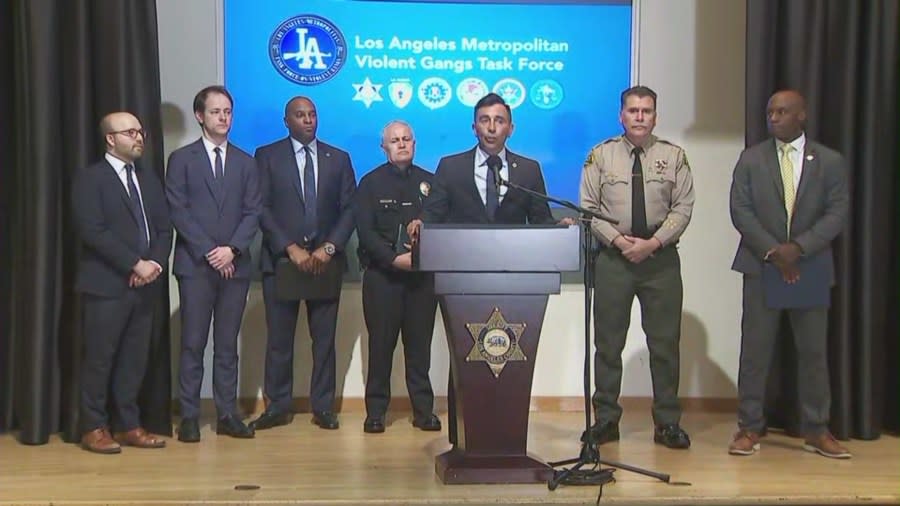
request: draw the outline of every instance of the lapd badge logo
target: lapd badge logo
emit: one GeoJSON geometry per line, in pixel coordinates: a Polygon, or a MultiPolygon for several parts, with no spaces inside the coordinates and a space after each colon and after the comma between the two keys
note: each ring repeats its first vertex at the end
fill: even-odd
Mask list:
{"type": "Polygon", "coordinates": [[[422,181],[419,185],[419,190],[423,197],[428,197],[430,193],[430,188],[431,188],[430,184],[426,181],[422,181]]]}
{"type": "Polygon", "coordinates": [[[474,341],[473,347],[466,358],[466,362],[485,361],[494,375],[497,379],[508,362],[528,360],[519,346],[519,341],[526,327],[526,323],[508,323],[498,308],[496,306],[485,323],[467,323],[466,327],[474,341]]]}
{"type": "Polygon", "coordinates": [[[544,79],[536,82],[532,85],[530,92],[530,97],[533,104],[538,108],[547,110],[555,108],[560,105],[564,97],[563,88],[557,81],[550,79],[544,79]]]}
{"type": "Polygon", "coordinates": [[[334,24],[320,16],[304,14],[287,19],[278,26],[269,39],[269,57],[276,70],[285,78],[300,85],[316,85],[327,81],[335,76],[346,62],[347,54],[347,46],[343,35],[334,24]]]}
{"type": "Polygon", "coordinates": [[[525,101],[526,95],[526,91],[524,85],[518,80],[511,78],[504,78],[495,83],[492,91],[501,96],[506,103],[512,110],[518,107],[525,101]]]}
{"type": "Polygon", "coordinates": [[[418,87],[418,99],[428,108],[434,110],[446,106],[450,101],[452,97],[452,93],[450,85],[445,79],[437,77],[431,77],[424,80],[418,87]]]}
{"type": "Polygon", "coordinates": [[[401,109],[407,107],[413,96],[413,86],[409,79],[394,79],[388,86],[388,94],[391,101],[396,107],[401,109]]]}

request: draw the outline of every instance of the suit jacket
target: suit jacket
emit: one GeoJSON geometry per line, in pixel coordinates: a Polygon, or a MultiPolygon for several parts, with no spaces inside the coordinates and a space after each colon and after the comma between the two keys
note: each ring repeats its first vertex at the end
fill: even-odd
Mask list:
{"type": "Polygon", "coordinates": [[[198,140],[172,152],[169,158],[166,179],[166,195],[177,234],[173,271],[178,276],[198,276],[213,270],[204,256],[217,246],[235,246],[242,252],[234,261],[236,278],[249,278],[252,269],[249,248],[257,232],[261,205],[257,169],[254,159],[230,142],[227,146],[224,169],[224,184],[219,184],[215,180],[210,160],[202,140],[198,140]]]}
{"type": "MultiPolygon", "coordinates": [[[[259,148],[255,154],[260,173],[262,200],[262,212],[260,222],[263,233],[261,267],[263,272],[272,273],[278,258],[286,256],[286,247],[292,243],[304,247],[304,203],[299,170],[289,137],[259,148]]],[[[317,140],[317,160],[318,172],[316,193],[317,201],[317,236],[309,248],[315,249],[325,242],[331,242],[339,252],[333,260],[347,264],[343,250],[354,229],[352,202],[356,187],[356,181],[349,153],[317,140]]]]}
{"type": "Polygon", "coordinates": [[[72,202],[75,225],[80,237],[81,254],[79,260],[75,289],[79,292],[108,297],[122,296],[129,288],[129,281],[133,266],[141,259],[152,260],[161,266],[165,275],[172,238],[171,225],[161,182],[156,174],[137,165],[135,172],[141,195],[150,238],[150,247],[148,251],[141,251],[138,217],[132,210],[128,193],[112,166],[105,159],[78,171],[74,177],[72,189],[72,202]]]}
{"type": "MultiPolygon", "coordinates": [[[[421,217],[423,222],[463,224],[497,223],[502,224],[542,224],[554,222],[547,202],[517,189],[509,188],[497,210],[493,221],[489,218],[474,179],[475,147],[467,151],[442,158],[436,170],[430,195],[426,200],[421,217]]],[[[538,163],[534,160],[517,155],[507,149],[506,154],[510,182],[517,184],[542,194],[546,193],[543,177],[538,163]]]]}
{"type": "Polygon", "coordinates": [[[807,139],[803,156],[803,168],[795,199],[795,207],[792,217],[790,239],[787,234],[787,215],[784,202],[784,192],[774,138],[743,150],[734,170],[730,196],[731,221],[742,236],[731,269],[747,274],[757,275],[761,272],[766,252],[777,245],[791,240],[800,246],[805,256],[823,254],[828,256],[832,282],[834,275],[831,241],[843,230],[849,211],[849,197],[847,183],[847,165],[840,153],[807,139]]]}

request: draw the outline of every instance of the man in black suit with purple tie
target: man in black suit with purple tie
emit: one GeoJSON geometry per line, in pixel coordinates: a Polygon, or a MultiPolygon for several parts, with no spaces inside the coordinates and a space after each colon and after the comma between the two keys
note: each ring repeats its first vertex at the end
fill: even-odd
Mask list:
{"type": "Polygon", "coordinates": [[[259,148],[255,155],[260,171],[263,205],[261,220],[263,235],[262,258],[263,290],[268,330],[264,390],[267,401],[266,411],[250,424],[252,428],[259,430],[289,423],[293,415],[292,393],[294,336],[300,304],[299,298],[279,296],[275,280],[285,272],[275,267],[288,261],[315,284],[327,285],[321,292],[328,296],[305,300],[312,344],[313,367],[310,388],[310,401],[313,413],[313,422],[323,429],[337,429],[339,424],[334,408],[336,376],[335,353],[335,337],[341,280],[341,276],[324,276],[346,266],[344,248],[354,228],[351,203],[357,185],[349,154],[316,138],[318,122],[315,104],[307,97],[297,96],[286,103],[284,122],[289,131],[288,137],[259,148]]]}
{"type": "Polygon", "coordinates": [[[141,428],[137,399],[146,368],[154,314],[161,287],[156,281],[167,269],[172,236],[169,216],[161,183],[155,174],[134,164],[142,155],[147,134],[136,117],[125,111],[104,116],[100,126],[107,151],[103,160],[77,172],[73,181],[72,201],[74,218],[80,241],[80,252],[75,289],[83,295],[82,311],[85,346],[81,375],[81,405],[82,447],[92,452],[108,454],[121,452],[121,445],[143,448],[161,448],[166,442],[141,428]]]}
{"type": "Polygon", "coordinates": [[[207,343],[211,317],[213,324],[213,386],[217,417],[216,433],[239,438],[252,438],[255,433],[242,422],[237,406],[238,353],[237,341],[250,282],[251,266],[249,247],[257,232],[260,207],[258,172],[253,158],[229,141],[228,137],[232,124],[232,97],[223,86],[209,86],[200,91],[194,99],[193,110],[202,132],[200,139],[173,152],[169,158],[166,180],[166,193],[177,235],[173,271],[178,279],[182,328],[179,380],[179,389],[182,419],[178,436],[181,442],[198,442],[200,438],[198,422],[204,351],[207,343]]]}

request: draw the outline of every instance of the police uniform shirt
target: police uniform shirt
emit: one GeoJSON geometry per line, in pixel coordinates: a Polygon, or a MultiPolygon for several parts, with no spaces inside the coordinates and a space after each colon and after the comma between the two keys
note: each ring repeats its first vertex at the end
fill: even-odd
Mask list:
{"type": "Polygon", "coordinates": [[[402,244],[396,244],[406,239],[405,229],[408,223],[420,214],[425,199],[430,192],[433,174],[414,165],[401,169],[388,162],[378,167],[362,178],[356,193],[355,214],[360,245],[359,249],[360,259],[365,265],[389,269],[395,257],[399,255],[398,251],[405,251],[402,244]]]}
{"type": "MultiPolygon", "coordinates": [[[[647,224],[654,237],[664,246],[677,241],[690,221],[695,198],[692,177],[684,150],[680,147],[651,135],[641,154],[647,224]]],[[[618,235],[631,235],[632,216],[632,169],[634,162],[632,152],[635,146],[623,135],[609,139],[593,147],[589,153],[584,165],[580,187],[581,206],[617,220],[617,226],[594,218],[592,222],[592,232],[607,247],[618,235]]]]}

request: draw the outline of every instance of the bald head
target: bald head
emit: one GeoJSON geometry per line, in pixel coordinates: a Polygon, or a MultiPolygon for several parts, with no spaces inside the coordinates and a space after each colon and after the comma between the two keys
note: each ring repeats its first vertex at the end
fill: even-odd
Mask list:
{"type": "Polygon", "coordinates": [[[291,137],[304,144],[308,144],[315,139],[317,130],[317,114],[315,105],[312,100],[304,96],[296,96],[289,100],[285,107],[285,115],[284,119],[285,125],[290,132],[291,137]]]}
{"type": "Polygon", "coordinates": [[[782,90],[773,94],[768,101],[766,114],[769,133],[774,137],[784,142],[791,142],[802,134],[806,120],[806,105],[805,98],[795,90],[782,90]]]}
{"type": "Polygon", "coordinates": [[[100,131],[104,138],[106,151],[127,163],[131,163],[143,154],[145,135],[140,122],[133,114],[126,112],[114,112],[103,117],[100,123],[100,131]]]}
{"type": "Polygon", "coordinates": [[[403,169],[411,165],[415,154],[415,139],[410,124],[400,120],[396,120],[387,124],[382,131],[382,147],[389,161],[399,168],[403,169]]]}

